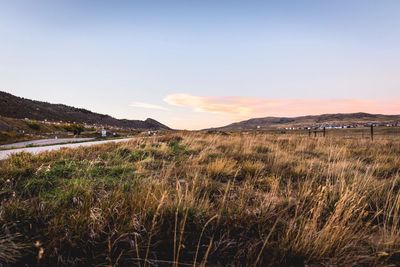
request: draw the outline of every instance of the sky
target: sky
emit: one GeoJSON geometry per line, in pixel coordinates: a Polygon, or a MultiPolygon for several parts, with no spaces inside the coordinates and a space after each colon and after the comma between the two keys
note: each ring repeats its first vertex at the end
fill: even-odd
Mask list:
{"type": "Polygon", "coordinates": [[[364,112],[400,115],[400,1],[394,0],[292,0],[267,1],[237,0],[157,0],[145,1],[25,0],[0,0],[0,90],[27,98],[55,103],[61,103],[112,115],[117,118],[144,119],[151,117],[176,129],[199,129],[218,126],[255,117],[304,115],[330,113],[364,112]]]}

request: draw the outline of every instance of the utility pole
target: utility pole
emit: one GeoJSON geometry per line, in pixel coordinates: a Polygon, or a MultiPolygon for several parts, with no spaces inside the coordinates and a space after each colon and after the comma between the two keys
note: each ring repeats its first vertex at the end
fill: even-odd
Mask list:
{"type": "Polygon", "coordinates": [[[374,126],[372,123],[370,127],[371,140],[373,141],[374,139],[374,126]]]}

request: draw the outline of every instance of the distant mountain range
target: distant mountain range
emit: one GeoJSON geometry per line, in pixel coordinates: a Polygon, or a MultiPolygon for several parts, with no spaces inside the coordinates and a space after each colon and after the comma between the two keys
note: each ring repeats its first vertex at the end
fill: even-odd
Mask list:
{"type": "Polygon", "coordinates": [[[66,122],[84,123],[94,125],[110,126],[133,129],[158,130],[169,130],[169,127],[153,119],[149,118],[143,121],[141,120],[137,120],[117,119],[107,115],[92,112],[88,110],[69,106],[61,104],[55,104],[27,99],[4,92],[0,91],[0,116],[18,119],[23,119],[27,118],[33,120],[45,121],[44,120],[57,122],[61,121],[66,122]]]}
{"type": "Polygon", "coordinates": [[[389,123],[400,123],[400,115],[391,115],[373,114],[358,112],[360,113],[334,114],[312,115],[296,117],[272,117],[256,118],[234,123],[221,127],[206,129],[209,130],[214,130],[235,131],[257,129],[286,128],[284,127],[307,127],[326,126],[355,125],[359,124],[360,125],[372,123],[384,124],[389,123]]]}

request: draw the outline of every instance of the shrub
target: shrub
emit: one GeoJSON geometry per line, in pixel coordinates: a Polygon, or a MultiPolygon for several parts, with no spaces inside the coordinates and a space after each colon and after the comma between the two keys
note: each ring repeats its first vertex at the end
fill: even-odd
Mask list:
{"type": "Polygon", "coordinates": [[[75,136],[76,135],[80,135],[85,129],[85,127],[81,124],[77,124],[73,123],[75,124],[66,124],[62,126],[63,129],[69,132],[73,132],[75,136]]]}
{"type": "Polygon", "coordinates": [[[37,131],[39,131],[41,128],[40,124],[35,121],[27,121],[26,123],[30,129],[37,131]]]}

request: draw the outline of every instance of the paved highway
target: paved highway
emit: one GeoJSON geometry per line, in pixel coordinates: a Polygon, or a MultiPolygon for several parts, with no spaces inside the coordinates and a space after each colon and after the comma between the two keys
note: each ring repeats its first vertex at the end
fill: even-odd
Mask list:
{"type": "Polygon", "coordinates": [[[74,148],[83,147],[114,142],[119,143],[117,142],[122,142],[131,140],[131,138],[126,138],[124,139],[118,139],[99,141],[95,141],[79,143],[65,144],[53,145],[37,147],[28,147],[15,149],[5,150],[0,150],[0,160],[3,160],[14,154],[22,152],[26,152],[35,154],[46,151],[58,150],[62,148],[74,148]]]}
{"type": "Polygon", "coordinates": [[[48,139],[32,140],[21,142],[10,144],[2,145],[1,144],[0,149],[4,149],[21,148],[29,146],[40,146],[51,145],[67,143],[71,143],[87,141],[93,140],[96,138],[60,138],[56,139],[52,138],[54,139],[48,139]]]}

